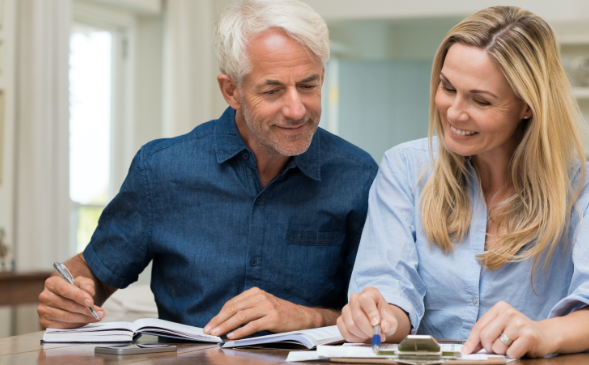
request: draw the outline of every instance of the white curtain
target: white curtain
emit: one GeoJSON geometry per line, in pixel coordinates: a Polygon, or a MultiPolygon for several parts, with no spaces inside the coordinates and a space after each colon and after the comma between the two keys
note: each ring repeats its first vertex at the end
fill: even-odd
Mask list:
{"type": "Polygon", "coordinates": [[[18,0],[18,6],[17,75],[17,151],[16,174],[16,262],[18,270],[31,270],[36,269],[51,270],[53,261],[65,260],[70,256],[69,243],[69,145],[68,61],[69,41],[72,5],[70,0],[18,0]]]}
{"type": "Polygon", "coordinates": [[[213,27],[219,10],[230,1],[222,0],[167,0],[165,4],[164,27],[164,65],[163,78],[164,82],[163,103],[163,136],[170,137],[189,132],[197,125],[212,119],[218,118],[226,106],[218,88],[216,78],[218,71],[212,43],[213,27]]]}

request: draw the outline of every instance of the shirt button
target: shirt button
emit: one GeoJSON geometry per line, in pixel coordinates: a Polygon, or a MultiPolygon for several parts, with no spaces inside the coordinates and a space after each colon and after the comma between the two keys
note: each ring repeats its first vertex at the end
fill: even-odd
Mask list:
{"type": "Polygon", "coordinates": [[[243,152],[242,155],[243,159],[247,159],[246,160],[249,158],[249,154],[247,152],[243,152]]]}
{"type": "Polygon", "coordinates": [[[262,199],[258,198],[257,200],[256,198],[255,205],[260,206],[262,203],[262,199]]]}
{"type": "Polygon", "coordinates": [[[256,266],[257,264],[258,263],[256,258],[252,258],[250,261],[250,263],[252,266],[256,266]]]}
{"type": "Polygon", "coordinates": [[[472,303],[476,305],[477,303],[477,299],[476,298],[472,298],[472,303]]]}

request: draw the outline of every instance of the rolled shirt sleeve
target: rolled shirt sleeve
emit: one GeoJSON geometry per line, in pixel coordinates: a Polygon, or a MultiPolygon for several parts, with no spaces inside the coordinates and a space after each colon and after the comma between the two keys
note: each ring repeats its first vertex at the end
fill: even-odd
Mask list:
{"type": "MultiPolygon", "coordinates": [[[[569,242],[575,242],[572,250],[573,272],[569,288],[568,295],[557,303],[550,312],[548,318],[563,316],[589,305],[589,204],[589,181],[586,181],[578,200],[576,209],[573,209],[569,232],[569,242]],[[582,217],[578,217],[581,212],[582,217]]],[[[573,187],[579,184],[573,183],[573,187]]],[[[578,172],[576,181],[580,174],[578,172]]]]}
{"type": "Polygon", "coordinates": [[[119,192],[107,206],[100,217],[98,226],[83,254],[86,261],[97,278],[107,284],[119,288],[124,288],[137,280],[139,275],[152,259],[152,254],[149,248],[149,241],[151,222],[151,198],[148,183],[147,174],[142,164],[142,151],[139,151],[132,162],[129,172],[119,192]]]}
{"type": "Polygon", "coordinates": [[[385,154],[369,194],[368,214],[350,283],[348,295],[360,292],[368,286],[372,286],[379,290],[387,302],[403,309],[409,316],[412,327],[412,334],[416,333],[424,313],[425,286],[418,272],[419,259],[415,245],[416,233],[415,223],[417,200],[413,193],[406,161],[403,157],[401,148],[395,147],[385,154]]]}

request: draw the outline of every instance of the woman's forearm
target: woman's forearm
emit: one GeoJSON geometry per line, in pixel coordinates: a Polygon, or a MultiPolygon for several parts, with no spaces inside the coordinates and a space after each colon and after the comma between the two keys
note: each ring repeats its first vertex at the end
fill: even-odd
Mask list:
{"type": "Polygon", "coordinates": [[[557,317],[541,321],[540,324],[544,329],[546,334],[548,332],[553,339],[551,348],[547,350],[547,354],[556,353],[576,353],[585,351],[589,349],[589,307],[585,307],[562,317],[557,317]]]}

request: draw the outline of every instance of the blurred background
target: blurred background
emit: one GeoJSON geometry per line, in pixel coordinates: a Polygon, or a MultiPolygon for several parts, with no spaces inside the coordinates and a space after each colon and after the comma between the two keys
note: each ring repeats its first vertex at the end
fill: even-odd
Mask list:
{"type": "MultiPolygon", "coordinates": [[[[213,26],[218,13],[232,0],[0,0],[0,271],[22,274],[37,271],[48,274],[54,261],[63,261],[83,250],[90,238],[103,208],[119,189],[134,154],[145,143],[153,139],[187,133],[197,125],[220,116],[226,105],[217,88],[216,77],[218,72],[211,41],[213,26]]],[[[366,150],[379,162],[387,149],[402,142],[427,136],[430,71],[434,53],[448,30],[466,16],[498,2],[483,0],[455,0],[448,2],[432,0],[305,0],[325,18],[330,30],[331,58],[326,67],[321,126],[366,150]]],[[[513,0],[499,4],[521,6],[542,16],[554,27],[560,43],[562,59],[585,119],[589,119],[589,0],[513,0]]],[[[18,305],[5,299],[7,295],[0,290],[0,337],[39,330],[34,302],[18,305]]],[[[137,284],[149,284],[148,268],[137,284]]],[[[9,278],[0,274],[0,284],[9,278]]]]}

